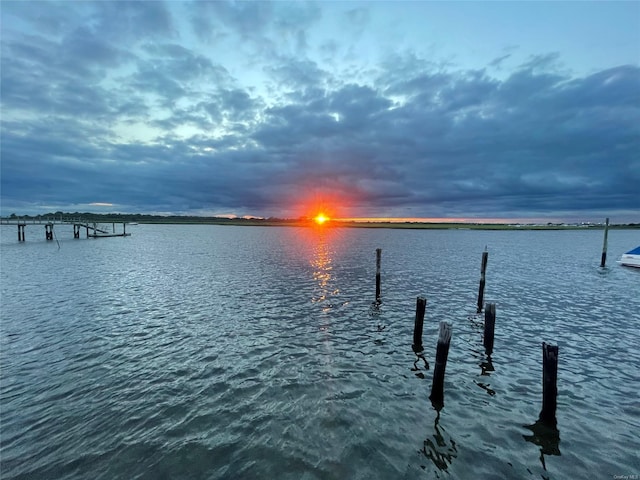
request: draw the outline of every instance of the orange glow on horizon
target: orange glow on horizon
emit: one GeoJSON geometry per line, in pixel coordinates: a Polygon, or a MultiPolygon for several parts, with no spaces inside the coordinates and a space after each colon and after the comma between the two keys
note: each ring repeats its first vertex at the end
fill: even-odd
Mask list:
{"type": "Polygon", "coordinates": [[[295,201],[297,206],[295,211],[299,212],[299,218],[303,218],[311,224],[315,226],[326,226],[333,223],[334,219],[341,217],[341,212],[348,203],[342,197],[335,193],[324,192],[322,193],[315,193],[304,195],[295,201]]]}

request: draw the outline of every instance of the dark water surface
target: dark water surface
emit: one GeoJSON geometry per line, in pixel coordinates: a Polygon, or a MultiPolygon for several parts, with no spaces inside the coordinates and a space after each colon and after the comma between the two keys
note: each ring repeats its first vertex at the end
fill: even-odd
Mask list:
{"type": "Polygon", "coordinates": [[[639,231],[609,231],[609,267],[599,269],[602,231],[513,231],[345,229],[141,225],[130,227],[132,237],[72,240],[71,227],[55,227],[60,244],[44,241],[44,228],[27,226],[27,242],[18,244],[16,227],[1,226],[1,320],[0,473],[2,479],[260,479],[603,478],[640,474],[640,272],[614,264],[622,253],[640,244],[639,231]],[[425,355],[433,366],[438,322],[446,319],[454,325],[445,382],[445,406],[438,415],[429,401],[432,370],[416,375],[411,347],[416,295],[425,295],[428,301],[424,335],[425,355]],[[532,431],[541,407],[541,342],[559,344],[558,437],[542,437],[532,431]],[[492,372],[483,376],[482,318],[475,314],[481,255],[486,244],[489,252],[485,300],[498,304],[492,372]],[[375,309],[375,248],[382,247],[382,305],[375,309]]]}

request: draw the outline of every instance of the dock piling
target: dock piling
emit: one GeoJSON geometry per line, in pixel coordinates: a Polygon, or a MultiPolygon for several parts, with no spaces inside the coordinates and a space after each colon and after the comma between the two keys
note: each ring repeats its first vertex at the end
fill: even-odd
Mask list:
{"type": "Polygon", "coordinates": [[[431,394],[429,397],[435,409],[439,411],[444,405],[444,379],[452,330],[451,324],[443,321],[440,324],[439,335],[437,345],[436,356],[431,394]]]}
{"type": "Polygon", "coordinates": [[[376,252],[376,301],[379,302],[381,301],[381,255],[382,249],[377,247],[376,252]]]}
{"type": "Polygon", "coordinates": [[[558,346],[549,345],[543,342],[542,346],[543,356],[543,396],[542,409],[539,416],[539,420],[545,424],[555,427],[556,423],[557,391],[557,375],[558,353],[558,346]]]}
{"type": "Polygon", "coordinates": [[[607,248],[608,238],[609,218],[607,217],[606,219],[604,233],[604,238],[602,254],[600,268],[604,268],[606,264],[607,248]]]}
{"type": "Polygon", "coordinates": [[[481,277],[479,286],[477,306],[477,313],[480,313],[482,310],[484,297],[485,281],[486,270],[488,259],[488,252],[486,246],[482,256],[481,273],[481,277]]]}
{"type": "Polygon", "coordinates": [[[490,357],[493,352],[494,339],[495,325],[496,307],[495,303],[487,303],[485,307],[485,315],[484,332],[483,345],[485,348],[486,354],[490,357]]]}
{"type": "Polygon", "coordinates": [[[413,341],[412,348],[415,354],[419,354],[424,351],[422,342],[423,326],[424,318],[426,307],[426,298],[419,296],[416,303],[416,312],[414,326],[413,341]]]}
{"type": "Polygon", "coordinates": [[[47,241],[52,241],[53,239],[53,223],[49,222],[50,223],[45,224],[45,237],[47,241]]]}

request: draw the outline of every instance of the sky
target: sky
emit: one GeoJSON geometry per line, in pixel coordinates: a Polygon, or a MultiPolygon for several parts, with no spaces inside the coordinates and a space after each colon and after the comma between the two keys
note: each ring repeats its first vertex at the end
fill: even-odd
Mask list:
{"type": "Polygon", "coordinates": [[[321,207],[335,217],[601,220],[606,216],[620,222],[640,221],[640,2],[381,2],[77,2],[11,2],[0,2],[0,136],[0,214],[35,215],[55,211],[247,216],[297,218],[321,207]]]}

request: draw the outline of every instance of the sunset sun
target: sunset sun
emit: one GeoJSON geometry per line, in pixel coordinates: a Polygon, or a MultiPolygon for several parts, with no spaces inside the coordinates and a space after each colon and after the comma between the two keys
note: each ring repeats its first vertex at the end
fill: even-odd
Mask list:
{"type": "Polygon", "coordinates": [[[329,219],[330,218],[323,213],[319,213],[314,217],[314,222],[315,220],[316,224],[321,225],[328,221],[329,219]]]}

